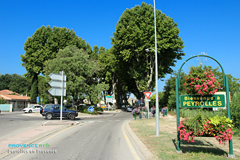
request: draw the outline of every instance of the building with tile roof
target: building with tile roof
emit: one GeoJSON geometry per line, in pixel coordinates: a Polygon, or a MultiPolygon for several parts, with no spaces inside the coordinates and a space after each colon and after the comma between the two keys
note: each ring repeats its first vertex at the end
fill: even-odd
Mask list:
{"type": "Polygon", "coordinates": [[[26,107],[30,104],[30,97],[26,96],[20,95],[18,93],[10,91],[5,89],[6,90],[1,90],[0,93],[0,98],[2,98],[7,101],[6,102],[7,104],[11,104],[12,105],[12,109],[15,110],[21,110],[26,107]]]}

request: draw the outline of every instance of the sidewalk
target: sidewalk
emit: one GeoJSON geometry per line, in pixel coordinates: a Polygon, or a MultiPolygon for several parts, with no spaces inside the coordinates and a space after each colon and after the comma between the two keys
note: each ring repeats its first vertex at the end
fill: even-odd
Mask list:
{"type": "Polygon", "coordinates": [[[10,144],[31,144],[40,139],[43,137],[45,137],[53,133],[76,124],[72,124],[74,123],[72,121],[68,121],[60,123],[59,121],[57,122],[52,122],[50,123],[55,123],[60,125],[45,125],[43,124],[39,126],[26,131],[15,135],[11,137],[5,139],[1,141],[0,142],[0,159],[4,158],[5,157],[11,153],[8,153],[8,149],[13,149],[7,146],[10,144]]]}

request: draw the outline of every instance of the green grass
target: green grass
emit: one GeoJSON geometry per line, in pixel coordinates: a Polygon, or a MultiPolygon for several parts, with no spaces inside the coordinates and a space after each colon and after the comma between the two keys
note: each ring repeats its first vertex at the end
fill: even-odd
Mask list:
{"type": "MultiPolygon", "coordinates": [[[[160,133],[158,137],[156,137],[156,131],[155,118],[151,119],[139,119],[131,121],[130,125],[133,130],[151,152],[152,152],[156,159],[167,159],[165,160],[174,159],[188,159],[195,160],[204,159],[219,160],[223,159],[225,160],[227,155],[229,151],[228,148],[228,144],[224,145],[219,145],[217,141],[212,137],[200,137],[194,138],[195,142],[194,143],[183,141],[182,140],[180,148],[183,153],[181,154],[176,153],[176,133],[177,135],[176,128],[176,118],[172,118],[166,117],[159,120],[160,133]]],[[[240,139],[234,137],[233,144],[240,144],[240,139]]],[[[234,153],[236,158],[239,158],[238,153],[234,153]]],[[[239,146],[233,146],[233,150],[235,147],[239,148],[239,146]]]]}

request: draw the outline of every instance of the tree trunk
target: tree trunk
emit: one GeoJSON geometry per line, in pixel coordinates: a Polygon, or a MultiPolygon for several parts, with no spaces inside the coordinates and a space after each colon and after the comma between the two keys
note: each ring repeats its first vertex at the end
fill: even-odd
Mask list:
{"type": "Polygon", "coordinates": [[[36,103],[36,99],[38,95],[38,74],[34,73],[32,80],[31,91],[30,90],[31,96],[30,94],[31,103],[36,103]]]}

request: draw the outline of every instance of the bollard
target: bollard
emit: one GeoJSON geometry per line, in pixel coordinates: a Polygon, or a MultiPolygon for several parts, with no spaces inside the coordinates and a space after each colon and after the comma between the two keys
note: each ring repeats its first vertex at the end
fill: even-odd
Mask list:
{"type": "Polygon", "coordinates": [[[141,106],[140,113],[140,119],[142,119],[142,108],[141,106]]]}

